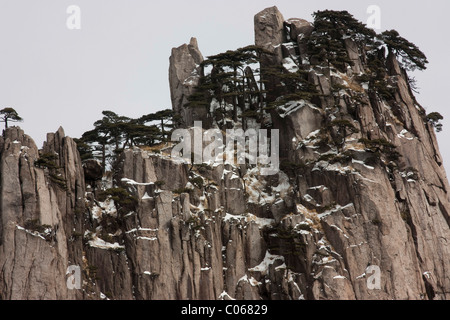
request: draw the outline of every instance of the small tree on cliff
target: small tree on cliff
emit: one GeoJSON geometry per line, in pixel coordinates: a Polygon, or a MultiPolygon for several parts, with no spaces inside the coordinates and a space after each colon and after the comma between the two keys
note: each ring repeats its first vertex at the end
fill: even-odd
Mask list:
{"type": "Polygon", "coordinates": [[[105,131],[101,130],[101,128],[96,127],[95,129],[85,132],[80,140],[84,143],[97,143],[98,145],[94,147],[94,151],[100,151],[101,153],[101,162],[103,170],[105,170],[106,166],[106,157],[107,159],[106,149],[109,143],[111,142],[110,139],[105,131]]]}
{"type": "Polygon", "coordinates": [[[99,120],[94,123],[94,127],[100,132],[104,133],[110,138],[110,142],[115,145],[115,150],[119,150],[121,142],[123,138],[123,128],[126,124],[130,122],[131,119],[127,117],[118,115],[114,112],[106,110],[102,112],[103,118],[99,120]]]}
{"type": "MultiPolygon", "coordinates": [[[[145,124],[149,122],[156,122],[158,127],[160,131],[151,135],[153,136],[159,133],[161,142],[167,142],[169,139],[173,130],[174,125],[173,122],[174,114],[173,110],[169,109],[165,109],[157,112],[142,116],[137,120],[138,124],[145,124]]],[[[150,131],[154,131],[153,127],[150,131]]]]}
{"type": "Polygon", "coordinates": [[[330,132],[334,143],[337,148],[339,152],[343,151],[346,142],[346,138],[350,137],[353,134],[361,132],[347,119],[336,119],[331,122],[325,129],[325,130],[330,132]]]}
{"type": "Polygon", "coordinates": [[[399,35],[399,33],[395,30],[389,30],[391,31],[386,31],[381,34],[381,38],[388,48],[389,51],[394,53],[400,61],[403,68],[409,71],[413,71],[417,69],[424,70],[428,67],[425,66],[429,63],[425,54],[414,44],[399,35]]]}
{"type": "Polygon", "coordinates": [[[433,112],[427,115],[427,121],[435,128],[437,132],[441,132],[443,129],[443,125],[441,122],[444,118],[440,113],[436,112],[433,112]]]}
{"type": "Polygon", "coordinates": [[[9,128],[8,127],[8,122],[20,122],[24,120],[18,115],[17,111],[12,108],[8,107],[1,110],[0,111],[0,122],[4,122],[5,124],[5,129],[9,128]]]}

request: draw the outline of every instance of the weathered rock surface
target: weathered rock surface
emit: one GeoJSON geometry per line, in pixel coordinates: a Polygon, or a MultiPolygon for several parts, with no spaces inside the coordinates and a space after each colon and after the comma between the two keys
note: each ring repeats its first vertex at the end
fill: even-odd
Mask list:
{"type": "Polygon", "coordinates": [[[309,22],[307,20],[295,18],[289,18],[286,23],[289,27],[290,31],[289,35],[291,40],[293,41],[297,40],[299,36],[303,37],[307,37],[311,34],[314,29],[313,25],[309,22]]]}
{"type": "MultiPolygon", "coordinates": [[[[310,68],[309,80],[318,88],[319,96],[312,104],[300,101],[285,106],[282,113],[271,113],[273,127],[280,130],[280,152],[287,161],[298,168],[295,178],[290,174],[288,195],[268,205],[262,205],[267,198],[259,187],[259,195],[247,203],[246,210],[258,216],[273,218],[278,227],[275,237],[263,238],[271,254],[281,254],[296,276],[296,284],[306,299],[448,299],[449,285],[447,271],[449,263],[447,242],[449,238],[448,199],[448,184],[433,129],[423,118],[423,110],[414,100],[406,76],[392,53],[387,57],[386,64],[395,92],[393,100],[387,101],[371,94],[349,78],[366,70],[364,51],[348,38],[345,45],[352,64],[347,75],[328,68],[310,68]],[[348,119],[358,128],[358,133],[349,138],[344,148],[352,157],[350,164],[332,163],[319,159],[322,155],[313,144],[318,142],[320,130],[332,115],[328,110],[339,104],[339,112],[349,112],[348,119]],[[392,143],[401,156],[395,169],[368,165],[370,155],[362,144],[357,141],[362,138],[379,139],[392,143]],[[378,266],[381,271],[381,290],[368,290],[366,270],[367,266],[378,266]],[[335,95],[334,90],[335,85],[348,86],[344,94],[335,95]],[[294,210],[282,200],[293,198],[296,204],[294,210]],[[286,225],[287,218],[297,221],[286,225]],[[296,231],[295,235],[289,232],[291,227],[296,231]],[[360,97],[356,103],[354,96],[360,97]]],[[[305,39],[314,29],[310,23],[301,19],[289,19],[286,23],[275,6],[264,10],[255,16],[255,43],[275,54],[261,59],[261,65],[281,65],[288,58],[299,66],[310,63],[305,39]]],[[[265,178],[257,177],[262,187],[268,183],[265,178]]],[[[225,199],[235,199],[236,195],[226,194],[225,199]]],[[[268,83],[269,92],[277,85],[268,83]]],[[[241,204],[233,212],[238,212],[241,204]]]]}
{"type": "Polygon", "coordinates": [[[280,63],[282,54],[281,47],[282,43],[286,42],[286,38],[284,30],[284,26],[285,20],[283,16],[276,6],[267,8],[255,15],[254,21],[255,25],[255,43],[256,45],[265,49],[274,54],[273,56],[265,56],[263,62],[269,64],[280,63]]]}
{"type": "Polygon", "coordinates": [[[195,119],[201,118],[202,114],[196,115],[195,112],[200,112],[203,110],[187,110],[184,105],[188,102],[187,98],[191,95],[200,78],[201,72],[200,64],[203,62],[203,56],[199,50],[196,38],[191,38],[191,39],[189,44],[185,44],[177,48],[173,48],[170,58],[169,80],[172,104],[174,111],[181,116],[181,121],[180,125],[185,126],[193,126],[195,119]]]}
{"type": "Polygon", "coordinates": [[[1,228],[0,263],[0,295],[2,299],[73,299],[82,297],[81,291],[69,291],[65,285],[65,278],[67,267],[73,264],[81,264],[82,252],[81,242],[74,241],[73,236],[76,232],[81,233],[83,229],[84,193],[84,178],[79,154],[72,139],[65,137],[61,128],[56,134],[51,134],[45,148],[46,152],[55,154],[54,164],[62,168],[54,176],[50,175],[47,169],[35,167],[35,162],[39,157],[38,150],[33,140],[17,128],[9,128],[4,133],[4,137],[0,139],[1,154],[0,173],[1,228]]]}
{"type": "MultiPolygon", "coordinates": [[[[414,99],[404,72],[393,55],[387,57],[385,63],[393,93],[392,99],[385,99],[365,88],[351,76],[367,69],[366,62],[360,55],[349,55],[354,64],[345,75],[332,68],[309,66],[309,81],[316,86],[319,95],[312,101],[293,101],[272,112],[272,128],[280,130],[280,155],[284,161],[280,173],[263,177],[259,166],[223,164],[190,165],[163,152],[156,154],[137,148],[126,150],[120,155],[110,180],[98,183],[99,173],[95,163],[82,163],[74,142],[61,128],[55,133],[49,134],[42,150],[19,128],[9,128],[0,139],[0,299],[339,299],[450,299],[450,218],[449,187],[433,128],[423,117],[423,109],[414,99]],[[341,115],[358,129],[337,149],[321,138],[321,129],[341,115]],[[361,139],[389,142],[398,154],[382,154],[376,160],[361,139]],[[82,288],[73,290],[67,286],[67,268],[71,266],[80,266],[82,288]],[[368,283],[377,267],[380,272],[380,287],[370,287],[368,283]],[[85,187],[94,183],[98,190],[85,187]]],[[[310,63],[304,39],[312,30],[312,25],[301,19],[285,20],[274,6],[263,11],[255,16],[256,43],[275,53],[274,59],[260,62],[282,65],[284,59],[289,58],[299,66],[310,63]]],[[[172,51],[170,78],[173,107],[187,126],[202,117],[184,106],[200,76],[199,65],[203,59],[194,40],[172,51]]],[[[348,51],[355,51],[354,43],[346,42],[348,51]]],[[[338,134],[330,129],[332,138],[338,134]]]]}

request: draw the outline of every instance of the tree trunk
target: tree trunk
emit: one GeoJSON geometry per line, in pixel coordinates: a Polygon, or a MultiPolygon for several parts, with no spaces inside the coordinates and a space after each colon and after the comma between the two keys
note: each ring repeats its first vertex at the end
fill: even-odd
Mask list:
{"type": "Polygon", "coordinates": [[[107,172],[106,171],[106,146],[104,143],[102,146],[102,161],[103,173],[107,172]]]}
{"type": "Polygon", "coordinates": [[[164,119],[161,119],[161,125],[162,141],[163,143],[166,142],[165,132],[164,125],[164,119]]]}

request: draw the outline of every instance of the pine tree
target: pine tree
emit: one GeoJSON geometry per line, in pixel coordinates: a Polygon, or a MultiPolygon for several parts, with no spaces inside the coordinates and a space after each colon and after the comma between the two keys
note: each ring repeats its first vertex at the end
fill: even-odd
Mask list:
{"type": "Polygon", "coordinates": [[[86,160],[91,159],[94,157],[93,155],[91,146],[88,144],[82,139],[73,138],[74,142],[77,144],[77,148],[78,150],[82,161],[86,160]]]}
{"type": "Polygon", "coordinates": [[[409,71],[413,71],[417,69],[424,70],[428,67],[425,66],[429,63],[425,54],[414,44],[399,35],[399,34],[396,30],[384,31],[380,36],[382,40],[387,46],[389,51],[394,53],[400,61],[403,68],[409,71]]]}
{"type": "Polygon", "coordinates": [[[271,106],[277,106],[282,105],[290,101],[306,100],[310,100],[318,94],[316,88],[313,84],[308,81],[308,72],[301,69],[294,73],[285,71],[284,68],[280,68],[279,73],[274,75],[279,79],[280,83],[277,88],[279,98],[273,103],[271,103],[271,106]]]}
{"type": "Polygon", "coordinates": [[[322,11],[318,11],[313,14],[314,20],[314,30],[307,41],[312,60],[316,60],[319,63],[328,63],[328,66],[332,65],[344,72],[346,65],[351,65],[352,61],[349,59],[345,43],[345,39],[350,39],[358,44],[360,48],[373,44],[376,33],[354,18],[351,14],[346,11],[341,11],[326,10],[322,11]]]}
{"type": "Polygon", "coordinates": [[[153,125],[149,126],[141,124],[139,120],[132,119],[132,120],[128,122],[122,126],[122,130],[125,142],[124,141],[123,149],[127,148],[131,148],[137,145],[142,145],[151,146],[161,139],[161,132],[157,126],[153,125]]]}
{"type": "Polygon", "coordinates": [[[0,111],[0,122],[4,122],[5,124],[5,129],[9,128],[8,127],[8,122],[20,122],[24,120],[18,115],[18,114],[16,110],[10,107],[8,107],[1,110],[0,111]]]}
{"type": "Polygon", "coordinates": [[[132,120],[127,117],[121,116],[111,111],[103,111],[102,113],[104,117],[100,120],[94,123],[94,127],[103,132],[110,137],[110,142],[114,143],[116,151],[120,149],[120,144],[121,144],[124,126],[132,120]]]}
{"type": "Polygon", "coordinates": [[[443,125],[441,122],[444,118],[440,113],[436,112],[433,112],[427,115],[427,121],[435,128],[437,132],[441,132],[443,129],[443,125]]]}
{"type": "MultiPolygon", "coordinates": [[[[167,142],[172,132],[174,126],[173,122],[174,112],[170,109],[166,109],[140,117],[137,122],[139,124],[145,124],[151,122],[156,122],[159,127],[159,137],[162,142],[167,142]]],[[[154,134],[153,128],[152,131],[154,134]]]]}
{"type": "MultiPolygon", "coordinates": [[[[93,146],[94,151],[101,151],[101,160],[102,166],[105,171],[107,158],[112,156],[107,154],[107,149],[110,145],[114,147],[113,152],[116,154],[120,152],[123,140],[124,128],[131,120],[131,119],[117,114],[111,111],[102,111],[103,118],[94,123],[94,129],[86,132],[82,135],[81,142],[89,144],[99,144],[93,146]]],[[[79,144],[84,154],[88,150],[83,150],[83,146],[80,142],[79,144]]]]}
{"type": "Polygon", "coordinates": [[[214,117],[218,123],[225,123],[225,118],[231,118],[236,122],[240,116],[245,127],[245,118],[249,116],[262,118],[265,95],[263,81],[260,70],[254,67],[260,60],[262,55],[270,55],[273,54],[262,48],[253,45],[233,50],[208,57],[202,64],[203,70],[211,68],[210,73],[202,76],[194,92],[188,99],[187,107],[192,108],[206,108],[207,113],[214,117]],[[209,109],[214,98],[219,103],[213,110],[209,109]],[[232,106],[232,112],[228,111],[228,106],[232,106]],[[259,75],[259,83],[254,77],[259,75]],[[239,108],[241,112],[238,118],[239,108]]]}
{"type": "MultiPolygon", "coordinates": [[[[187,98],[188,102],[186,103],[185,107],[192,109],[200,108],[205,109],[208,114],[213,95],[214,97],[219,89],[218,86],[217,79],[213,78],[211,74],[210,75],[202,76],[199,80],[198,85],[194,88],[194,92],[187,98]]],[[[180,126],[182,124],[177,122],[177,126],[180,126]]]]}
{"type": "Polygon", "coordinates": [[[344,147],[346,142],[346,138],[350,136],[355,133],[359,133],[359,131],[349,120],[345,119],[335,119],[329,124],[328,129],[332,134],[333,140],[335,144],[339,151],[342,151],[344,147]]]}
{"type": "MultiPolygon", "coordinates": [[[[106,149],[109,143],[110,143],[110,139],[106,133],[99,128],[95,128],[95,129],[88,131],[84,133],[83,134],[80,140],[85,143],[98,143],[98,146],[93,147],[94,151],[100,151],[101,153],[101,162],[103,170],[107,169],[106,168],[106,160],[107,156],[106,153],[106,149]]],[[[86,150],[83,151],[86,152],[86,150]]]]}

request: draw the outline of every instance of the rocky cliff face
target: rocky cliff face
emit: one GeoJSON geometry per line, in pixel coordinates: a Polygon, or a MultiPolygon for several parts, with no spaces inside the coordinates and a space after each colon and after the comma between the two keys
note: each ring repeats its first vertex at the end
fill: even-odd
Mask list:
{"type": "MultiPolygon", "coordinates": [[[[0,138],[1,159],[0,170],[1,185],[0,192],[1,216],[0,261],[1,268],[0,279],[0,295],[2,299],[73,299],[83,297],[79,292],[69,291],[65,285],[65,277],[67,266],[74,264],[81,264],[83,253],[81,242],[75,241],[74,235],[82,233],[84,220],[84,178],[79,155],[74,141],[64,136],[64,132],[61,128],[54,134],[49,134],[47,142],[43,149],[46,154],[54,156],[51,161],[55,168],[51,174],[48,167],[38,167],[34,164],[39,157],[38,149],[33,140],[18,128],[9,128],[4,133],[4,137],[0,138]]],[[[48,162],[44,166],[50,166],[48,162]]]]}
{"type": "MultiPolygon", "coordinates": [[[[299,290],[300,294],[309,299],[448,299],[448,263],[449,215],[448,184],[432,126],[423,119],[424,109],[418,104],[409,87],[407,76],[392,53],[384,61],[389,86],[393,88],[393,98],[386,99],[368,90],[367,84],[357,81],[357,76],[366,73],[369,68],[365,52],[349,39],[344,41],[350,62],[345,74],[333,68],[313,65],[305,39],[314,31],[313,25],[305,20],[294,18],[286,21],[275,6],[264,10],[255,16],[255,44],[273,54],[261,57],[261,66],[281,65],[289,72],[302,68],[309,72],[308,80],[316,86],[319,96],[312,101],[294,101],[278,108],[277,112],[270,112],[274,129],[280,129],[280,152],[285,161],[284,171],[274,178],[275,183],[257,175],[252,175],[264,186],[274,187],[286,172],[288,178],[284,195],[275,193],[269,202],[264,200],[264,193],[259,190],[257,199],[253,200],[246,184],[250,200],[245,207],[239,204],[237,212],[250,212],[258,217],[274,219],[274,224],[262,230],[263,246],[268,254],[280,255],[287,267],[284,271],[285,280],[299,290]],[[340,150],[321,142],[324,127],[341,115],[355,126],[357,132],[349,136],[340,150]],[[372,163],[373,155],[367,148],[365,140],[389,142],[400,156],[394,165],[387,160],[372,163]],[[381,290],[368,290],[366,270],[368,266],[377,266],[381,271],[381,290]]],[[[251,265],[245,275],[261,279],[250,272],[251,265]]],[[[272,282],[272,278],[266,276],[261,283],[272,282]]],[[[241,173],[242,180],[248,182],[249,176],[241,173]]],[[[291,298],[292,291],[286,290],[286,294],[291,298]]]]}
{"type": "MultiPolygon", "coordinates": [[[[388,56],[385,63],[393,96],[388,100],[370,92],[365,84],[355,79],[368,68],[363,55],[352,41],[345,41],[352,62],[345,74],[335,69],[311,65],[305,38],[314,29],[310,23],[301,19],[285,20],[275,6],[255,15],[256,44],[273,53],[262,58],[261,64],[283,66],[286,71],[308,65],[308,79],[320,93],[311,101],[292,101],[270,112],[272,128],[280,130],[280,154],[284,160],[280,173],[263,177],[260,166],[221,164],[192,165],[170,157],[170,149],[155,153],[136,148],[123,151],[112,174],[98,181],[90,177],[96,163],[82,164],[74,142],[61,129],[50,135],[40,153],[32,140],[17,128],[9,128],[0,139],[0,271],[0,298],[5,299],[401,299],[450,299],[450,227],[448,184],[433,129],[423,118],[423,110],[411,93],[406,76],[393,55],[388,56]],[[327,139],[340,134],[327,124],[341,116],[356,128],[338,148],[327,139]],[[78,266],[81,271],[81,288],[67,286],[69,266],[78,266]],[[377,267],[380,272],[380,286],[369,286],[368,281],[377,267]]],[[[202,75],[200,65],[203,60],[196,41],[173,50],[170,69],[170,83],[174,110],[181,115],[183,125],[189,126],[206,115],[185,107],[186,102],[202,75]]]]}

